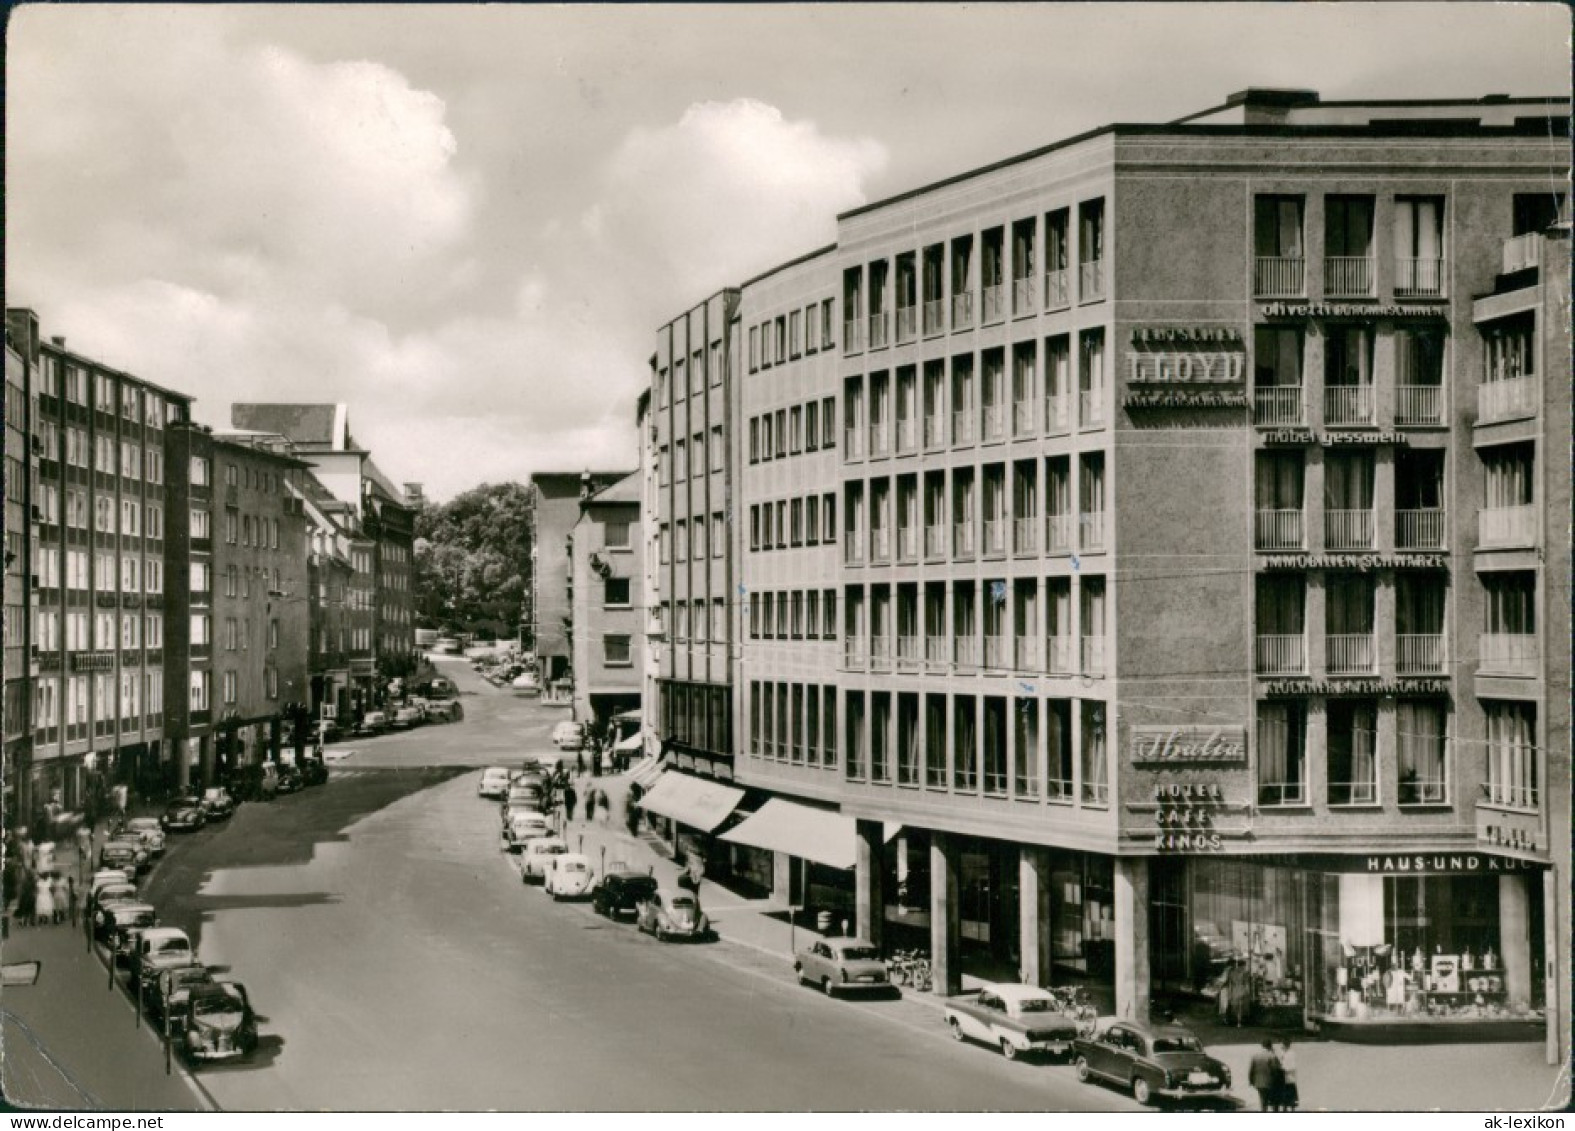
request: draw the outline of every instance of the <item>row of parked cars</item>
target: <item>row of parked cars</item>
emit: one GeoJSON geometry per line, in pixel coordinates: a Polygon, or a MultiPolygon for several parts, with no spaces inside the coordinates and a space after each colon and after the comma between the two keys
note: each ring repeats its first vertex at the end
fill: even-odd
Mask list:
{"type": "Polygon", "coordinates": [[[127,989],[158,1026],[165,1030],[186,1061],[194,1064],[249,1056],[258,1044],[258,1020],[243,983],[219,976],[199,962],[186,931],[163,924],[155,907],[140,895],[136,882],[166,850],[165,831],[154,818],[132,818],[122,823],[100,851],[99,866],[90,881],[85,907],[88,924],[114,967],[126,969],[127,989]]]}

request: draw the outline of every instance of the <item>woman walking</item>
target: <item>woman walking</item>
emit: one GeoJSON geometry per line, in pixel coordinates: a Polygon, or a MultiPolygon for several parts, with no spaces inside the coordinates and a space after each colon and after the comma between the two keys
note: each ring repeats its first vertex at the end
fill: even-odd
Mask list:
{"type": "Polygon", "coordinates": [[[34,875],[24,865],[20,872],[16,912],[17,922],[23,926],[29,926],[33,924],[36,913],[37,888],[34,875]]]}
{"type": "Polygon", "coordinates": [[[40,874],[37,878],[35,886],[34,906],[34,915],[37,922],[41,924],[50,924],[54,919],[55,909],[49,875],[40,874]]]}
{"type": "Polygon", "coordinates": [[[68,889],[65,877],[62,872],[57,870],[53,874],[51,884],[51,900],[54,908],[53,923],[57,925],[65,922],[67,914],[68,889]]]}
{"type": "Polygon", "coordinates": [[[588,787],[585,793],[584,814],[586,823],[591,823],[594,819],[597,796],[596,789],[588,787]]]}
{"type": "Polygon", "coordinates": [[[67,904],[70,924],[74,927],[78,924],[79,903],[77,888],[74,878],[67,876],[67,904]]]}
{"type": "Polygon", "coordinates": [[[1297,1082],[1297,1068],[1290,1038],[1282,1036],[1275,1040],[1275,1054],[1279,1069],[1275,1111],[1292,1112],[1299,1110],[1299,1092],[1297,1082]]]}

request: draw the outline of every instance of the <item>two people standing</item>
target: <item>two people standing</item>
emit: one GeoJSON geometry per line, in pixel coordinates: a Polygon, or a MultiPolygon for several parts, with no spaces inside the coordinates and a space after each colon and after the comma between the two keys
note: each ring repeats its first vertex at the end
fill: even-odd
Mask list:
{"type": "Polygon", "coordinates": [[[1266,1112],[1290,1112],[1298,1110],[1299,1102],[1295,1058],[1289,1038],[1263,1038],[1261,1049],[1254,1053],[1249,1069],[1249,1084],[1258,1092],[1262,1110],[1266,1112]]]}

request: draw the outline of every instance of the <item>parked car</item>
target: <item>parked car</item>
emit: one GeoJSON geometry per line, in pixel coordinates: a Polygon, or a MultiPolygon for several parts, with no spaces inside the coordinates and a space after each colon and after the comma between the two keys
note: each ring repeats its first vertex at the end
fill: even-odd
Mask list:
{"type": "Polygon", "coordinates": [[[280,794],[292,794],[300,791],[306,787],[303,775],[295,765],[279,765],[276,769],[276,792],[280,794]]]}
{"type": "Polygon", "coordinates": [[[1098,1078],[1130,1089],[1138,1103],[1148,1105],[1157,1097],[1176,1099],[1203,1096],[1219,1096],[1229,1091],[1232,1073],[1224,1063],[1208,1055],[1194,1034],[1182,1026],[1146,1025],[1118,1021],[1091,1038],[1078,1038],[1074,1043],[1078,1078],[1086,1083],[1098,1078]]]}
{"type": "Polygon", "coordinates": [[[104,907],[104,918],[100,928],[101,936],[111,951],[113,962],[118,965],[127,961],[142,932],[159,924],[152,904],[138,901],[112,904],[104,907]]]}
{"type": "Polygon", "coordinates": [[[650,874],[625,871],[616,871],[605,875],[595,889],[593,896],[593,908],[597,913],[610,918],[617,918],[623,914],[635,914],[640,902],[658,890],[658,881],[650,874]]]}
{"type": "Polygon", "coordinates": [[[389,728],[389,719],[386,713],[382,711],[372,711],[366,713],[361,722],[356,728],[355,733],[359,735],[374,736],[384,733],[389,728]]]}
{"type": "Polygon", "coordinates": [[[195,962],[185,966],[172,967],[162,970],[146,989],[146,1004],[150,1014],[160,1020],[168,1014],[178,1013],[194,987],[213,983],[212,973],[204,966],[195,962]]]}
{"type": "Polygon", "coordinates": [[[520,870],[523,883],[544,882],[546,871],[555,857],[568,853],[568,846],[561,838],[554,836],[532,838],[524,846],[520,870]]]}
{"type": "Polygon", "coordinates": [[[819,940],[795,954],[794,969],[800,983],[817,986],[828,996],[847,991],[887,991],[890,987],[888,968],[877,950],[869,941],[859,938],[828,938],[819,940]]]}
{"type": "Polygon", "coordinates": [[[1077,1036],[1076,1021],[1059,1011],[1059,1000],[1039,987],[1025,984],[989,984],[976,991],[946,998],[944,1005],[945,1020],[956,1040],[973,1039],[999,1048],[1008,1061],[1025,1054],[1042,1054],[1069,1057],[1077,1036]]]}
{"type": "Polygon", "coordinates": [[[463,710],[461,704],[456,700],[439,700],[428,703],[426,710],[427,722],[449,722],[458,721],[463,718],[463,710]]]}
{"type": "Polygon", "coordinates": [[[586,729],[582,723],[566,720],[557,723],[551,733],[551,739],[555,746],[562,750],[578,750],[582,748],[586,729]]]}
{"type": "Polygon", "coordinates": [[[238,803],[226,787],[212,787],[205,790],[199,802],[205,816],[212,821],[226,819],[233,815],[238,803]]]}
{"type": "Polygon", "coordinates": [[[390,722],[391,729],[412,729],[425,721],[425,715],[423,709],[416,705],[407,705],[396,710],[390,722]]]}
{"type": "Polygon", "coordinates": [[[130,869],[136,874],[142,872],[151,858],[139,839],[115,839],[107,842],[101,847],[98,864],[100,868],[117,868],[130,869]]]}
{"type": "Polygon", "coordinates": [[[164,854],[166,847],[166,838],[157,818],[151,817],[135,817],[126,821],[119,833],[125,835],[134,835],[140,838],[150,853],[155,857],[164,854]]]}
{"type": "Polygon", "coordinates": [[[484,770],[477,788],[478,796],[485,798],[496,798],[501,799],[506,797],[510,784],[510,773],[507,768],[499,766],[492,766],[484,770]]]}
{"type": "Polygon", "coordinates": [[[516,854],[522,852],[527,842],[531,840],[550,836],[552,831],[546,816],[536,813],[519,812],[513,815],[505,828],[503,838],[505,850],[516,854]]]}
{"type": "Polygon", "coordinates": [[[141,931],[128,958],[131,976],[141,983],[145,991],[163,970],[191,965],[196,957],[187,934],[179,928],[157,926],[141,931]]]}
{"type": "Polygon", "coordinates": [[[173,1013],[171,1029],[185,1057],[195,1062],[224,1060],[248,1056],[255,1050],[258,1041],[257,1020],[244,986],[236,982],[216,980],[212,984],[193,986],[182,1006],[173,1013]]]}
{"type": "Polygon", "coordinates": [[[578,853],[566,853],[552,857],[544,869],[543,889],[555,900],[582,898],[591,894],[594,884],[594,874],[588,857],[578,853]]]}
{"type": "Polygon", "coordinates": [[[205,808],[200,802],[188,798],[177,800],[169,805],[159,819],[161,827],[168,833],[195,831],[203,827],[209,817],[205,808]]]}
{"type": "Polygon", "coordinates": [[[305,786],[312,786],[324,784],[328,781],[329,773],[326,763],[321,759],[308,757],[297,760],[296,765],[305,786]]]}
{"type": "Polygon", "coordinates": [[[510,687],[514,690],[529,693],[540,693],[540,683],[538,678],[534,673],[524,672],[517,675],[510,680],[510,687]]]}
{"type": "Polygon", "coordinates": [[[681,939],[690,941],[710,938],[710,922],[701,909],[698,898],[691,892],[658,887],[636,903],[635,909],[637,929],[651,934],[660,941],[681,939]]]}
{"type": "Polygon", "coordinates": [[[546,794],[544,788],[515,784],[510,787],[507,797],[501,808],[502,822],[507,825],[515,814],[524,813],[544,814],[546,807],[546,794]]]}
{"type": "Polygon", "coordinates": [[[84,913],[94,925],[95,934],[104,937],[103,929],[108,908],[117,904],[141,902],[139,894],[134,884],[127,882],[110,882],[94,888],[90,893],[84,905],[84,913]]]}

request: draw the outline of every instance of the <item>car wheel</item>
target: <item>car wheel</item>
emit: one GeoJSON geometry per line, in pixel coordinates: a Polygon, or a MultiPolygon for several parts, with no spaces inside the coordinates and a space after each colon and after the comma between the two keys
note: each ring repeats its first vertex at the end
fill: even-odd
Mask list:
{"type": "Polygon", "coordinates": [[[960,1023],[956,1017],[948,1018],[950,1034],[955,1041],[961,1042],[965,1040],[965,1036],[960,1023]]]}
{"type": "Polygon", "coordinates": [[[1019,1051],[1015,1045],[1007,1038],[1003,1037],[1000,1042],[1003,1055],[1008,1061],[1014,1061],[1018,1059],[1019,1051]]]}
{"type": "Polygon", "coordinates": [[[1092,1074],[1087,1059],[1083,1056],[1078,1056],[1076,1062],[1076,1071],[1078,1079],[1082,1082],[1087,1083],[1091,1081],[1092,1074]]]}
{"type": "Polygon", "coordinates": [[[821,991],[828,997],[833,997],[835,996],[833,983],[829,977],[822,977],[821,982],[821,991]]]}
{"type": "Polygon", "coordinates": [[[1147,1106],[1152,1102],[1151,1088],[1149,1082],[1141,1076],[1135,1076],[1132,1082],[1132,1090],[1134,1098],[1140,1105],[1147,1106]]]}
{"type": "Polygon", "coordinates": [[[793,970],[797,984],[801,986],[805,984],[806,980],[803,972],[803,968],[801,962],[795,962],[793,966],[793,970]]]}

